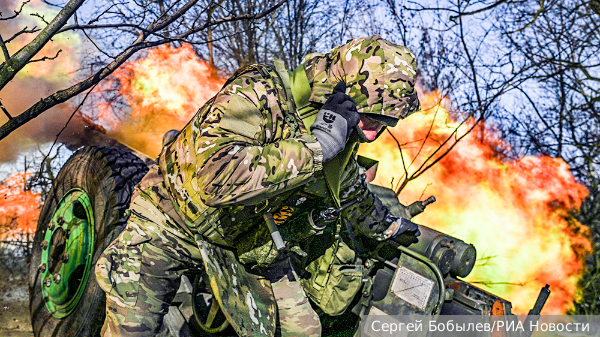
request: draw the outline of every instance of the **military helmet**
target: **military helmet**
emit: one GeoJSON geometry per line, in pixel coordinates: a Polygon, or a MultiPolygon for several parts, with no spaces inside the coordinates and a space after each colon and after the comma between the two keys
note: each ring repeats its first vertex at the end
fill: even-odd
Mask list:
{"type": "Polygon", "coordinates": [[[416,62],[414,54],[406,47],[397,45],[387,41],[376,35],[370,37],[353,39],[323,55],[314,53],[306,56],[303,63],[308,77],[312,82],[312,89],[310,101],[324,104],[337,82],[344,80],[347,85],[347,94],[354,100],[359,113],[363,113],[385,124],[394,126],[398,119],[402,119],[420,109],[420,105],[415,88],[416,62]]]}

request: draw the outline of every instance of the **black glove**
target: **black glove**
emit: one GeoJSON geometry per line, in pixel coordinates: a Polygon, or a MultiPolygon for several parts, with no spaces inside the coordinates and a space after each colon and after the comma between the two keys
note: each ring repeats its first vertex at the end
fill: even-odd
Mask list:
{"type": "Polygon", "coordinates": [[[315,121],[310,128],[312,133],[317,139],[321,145],[323,156],[323,162],[328,161],[344,149],[347,140],[352,130],[358,123],[360,119],[356,106],[352,98],[345,94],[346,84],[344,81],[340,81],[335,87],[331,95],[318,113],[315,121]]]}
{"type": "Polygon", "coordinates": [[[384,233],[383,233],[385,238],[392,238],[396,237],[400,235],[405,235],[412,236],[416,237],[420,235],[420,232],[417,224],[414,223],[409,220],[402,218],[398,218],[388,214],[385,220],[385,222],[390,224],[384,233]]]}

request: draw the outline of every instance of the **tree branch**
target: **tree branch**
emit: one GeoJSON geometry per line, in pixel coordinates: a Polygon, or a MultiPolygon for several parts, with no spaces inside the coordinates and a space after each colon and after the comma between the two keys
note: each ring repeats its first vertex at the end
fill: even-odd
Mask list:
{"type": "Polygon", "coordinates": [[[491,5],[474,11],[468,12],[461,12],[457,15],[453,16],[448,17],[452,21],[454,21],[459,18],[464,16],[478,14],[494,8],[500,5],[501,4],[508,2],[508,0],[499,0],[491,5]]]}
{"type": "MultiPolygon", "coordinates": [[[[41,100],[16,117],[14,117],[0,127],[0,141],[18,128],[47,110],[85,91],[98,83],[109,75],[128,59],[138,51],[147,48],[153,47],[176,40],[177,38],[167,38],[156,41],[146,41],[147,37],[162,29],[180,17],[195,4],[198,0],[191,0],[181,8],[174,13],[150,24],[147,28],[143,30],[135,41],[115,58],[114,60],[97,72],[84,80],[66,89],[57,92],[41,100]]],[[[271,13],[288,0],[281,0],[279,3],[261,13],[227,17],[207,23],[198,28],[179,35],[183,38],[208,27],[223,23],[242,20],[259,19],[271,13]]]]}
{"type": "Polygon", "coordinates": [[[0,108],[5,114],[8,118],[10,121],[13,118],[9,113],[5,107],[0,100],[0,108]]]}
{"type": "Polygon", "coordinates": [[[147,33],[152,33],[151,31],[140,26],[136,24],[119,23],[117,24],[109,24],[89,25],[91,24],[83,25],[77,25],[77,24],[66,26],[59,30],[56,34],[61,33],[68,31],[76,30],[95,29],[99,29],[120,28],[125,27],[134,28],[147,33]]]}
{"type": "Polygon", "coordinates": [[[82,31],[86,37],[94,46],[98,51],[108,57],[108,58],[115,59],[115,57],[111,55],[110,55],[99,47],[95,42],[87,33],[85,30],[82,30],[82,31]]]}
{"type": "Polygon", "coordinates": [[[541,0],[540,7],[539,9],[534,16],[531,22],[528,23],[528,24],[521,28],[517,30],[507,33],[505,34],[511,34],[522,31],[533,24],[537,19],[539,15],[542,11],[544,7],[545,0],[541,0]]]}
{"type": "Polygon", "coordinates": [[[600,17],[600,1],[598,0],[590,0],[589,4],[592,10],[600,17]]]}
{"type": "Polygon", "coordinates": [[[91,24],[97,21],[99,21],[100,17],[108,12],[114,7],[118,5],[127,4],[125,3],[115,3],[109,7],[93,19],[88,22],[88,24],[91,24]]]}
{"type": "Polygon", "coordinates": [[[36,37],[33,41],[20,50],[10,59],[6,60],[4,65],[0,70],[0,91],[5,87],[7,83],[11,81],[14,77],[46,44],[67,21],[73,14],[83,3],[86,0],[71,0],[57,15],[36,37]]]}
{"type": "Polygon", "coordinates": [[[62,51],[62,49],[59,49],[54,57],[49,57],[45,56],[40,59],[31,60],[27,63],[42,62],[40,61],[52,60],[56,59],[62,51]]]}
{"type": "Polygon", "coordinates": [[[41,100],[19,115],[11,119],[0,127],[0,141],[18,128],[47,110],[59,104],[64,102],[90,88],[109,75],[137,51],[147,47],[147,43],[137,42],[129,47],[109,64],[93,75],[67,89],[61,90],[41,100]]]}
{"type": "Polygon", "coordinates": [[[35,26],[30,30],[27,30],[28,27],[26,26],[20,31],[16,33],[11,37],[5,41],[5,43],[9,43],[17,37],[25,33],[35,33],[41,30],[35,26]]]}
{"type": "Polygon", "coordinates": [[[5,20],[10,20],[16,18],[21,13],[23,8],[26,4],[30,2],[30,0],[28,0],[23,2],[19,10],[17,12],[15,9],[14,13],[15,13],[14,15],[10,17],[4,18],[1,17],[2,15],[0,11],[0,21],[5,20]]]}
{"type": "Polygon", "coordinates": [[[45,17],[37,13],[34,13],[30,14],[31,16],[38,17],[43,22],[47,25],[49,24],[45,19],[45,17]]]}
{"type": "Polygon", "coordinates": [[[236,16],[231,16],[208,22],[201,26],[181,34],[174,37],[163,40],[160,44],[166,43],[174,41],[183,39],[192,35],[209,27],[221,24],[227,22],[232,22],[244,20],[255,20],[260,19],[270,14],[286,2],[289,0],[279,0],[281,1],[270,8],[258,14],[247,14],[236,16]]]}
{"type": "Polygon", "coordinates": [[[50,1],[44,0],[41,1],[50,6],[56,7],[59,7],[60,9],[60,6],[49,2],[50,1]]]}
{"type": "Polygon", "coordinates": [[[5,42],[1,36],[0,34],[0,47],[2,50],[5,61],[6,60],[10,59],[10,55],[6,46],[5,42]]]}

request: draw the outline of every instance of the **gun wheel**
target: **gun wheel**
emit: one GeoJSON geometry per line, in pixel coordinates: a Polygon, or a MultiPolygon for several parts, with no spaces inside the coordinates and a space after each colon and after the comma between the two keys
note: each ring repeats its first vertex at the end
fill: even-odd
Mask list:
{"type": "Polygon", "coordinates": [[[47,197],[38,221],[38,225],[35,235],[29,277],[30,305],[31,319],[35,336],[99,336],[105,315],[105,295],[96,282],[93,271],[96,261],[106,247],[124,229],[128,217],[126,214],[134,187],[148,171],[146,166],[136,155],[107,147],[86,147],[75,152],[61,169],[47,197]]]}

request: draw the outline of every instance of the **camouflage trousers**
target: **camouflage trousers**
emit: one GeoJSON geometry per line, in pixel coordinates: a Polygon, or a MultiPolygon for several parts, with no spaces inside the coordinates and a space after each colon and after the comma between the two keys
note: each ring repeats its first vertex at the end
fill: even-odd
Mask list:
{"type": "MultiPolygon", "coordinates": [[[[134,199],[131,206],[132,214],[125,229],[116,240],[109,245],[97,262],[95,272],[98,283],[107,295],[106,317],[101,333],[103,337],[116,336],[169,336],[163,321],[164,316],[179,287],[181,275],[190,270],[204,268],[198,244],[167,215],[145,199],[142,194],[134,199]]],[[[287,271],[278,275],[268,276],[278,308],[278,328],[281,332],[281,336],[321,336],[321,327],[318,316],[312,308],[293,271],[287,271]]]]}

